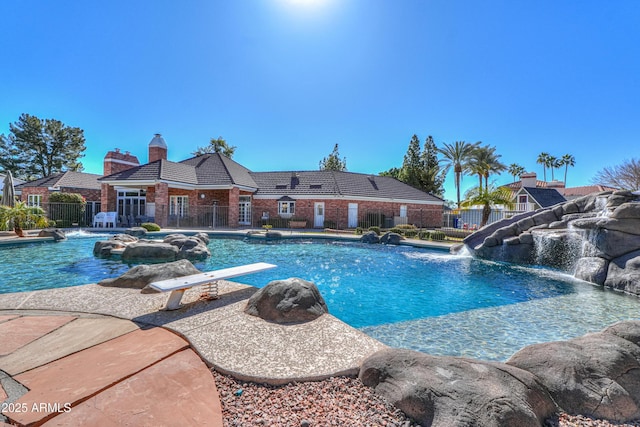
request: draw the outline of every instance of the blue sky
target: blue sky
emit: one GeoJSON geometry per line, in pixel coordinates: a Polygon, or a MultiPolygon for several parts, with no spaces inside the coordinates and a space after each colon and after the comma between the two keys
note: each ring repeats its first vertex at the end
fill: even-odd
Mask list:
{"type": "MultiPolygon", "coordinates": [[[[400,165],[412,135],[433,136],[437,145],[462,140],[494,145],[505,163],[519,163],[542,176],[542,167],[534,162],[542,150],[558,157],[573,153],[577,166],[569,169],[568,186],[588,185],[597,170],[639,156],[640,110],[640,1],[574,1],[336,0],[118,1],[101,2],[20,0],[0,2],[0,44],[3,60],[0,69],[0,132],[5,134],[22,113],[61,120],[66,124],[84,129],[87,149],[83,160],[86,172],[101,173],[104,153],[116,147],[133,152],[143,163],[147,161],[147,145],[155,133],[162,133],[169,147],[169,160],[180,161],[211,138],[221,136],[238,147],[234,159],[252,170],[314,170],[337,142],[350,172],[375,173],[400,165]]],[[[447,178],[445,199],[455,199],[452,176],[447,178]]],[[[464,177],[463,189],[476,184],[475,177],[464,177]]],[[[513,179],[505,173],[495,181],[503,184],[513,179]]]]}

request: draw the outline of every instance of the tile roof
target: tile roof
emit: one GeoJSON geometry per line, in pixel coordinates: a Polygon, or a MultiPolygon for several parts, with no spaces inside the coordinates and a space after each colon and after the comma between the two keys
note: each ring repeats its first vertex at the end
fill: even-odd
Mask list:
{"type": "Polygon", "coordinates": [[[285,195],[291,196],[300,195],[338,195],[352,197],[365,197],[423,201],[442,202],[441,199],[410,186],[391,177],[378,176],[356,173],[336,171],[319,171],[260,172],[251,173],[259,188],[256,195],[272,195],[276,196],[285,195]]]}
{"type": "Polygon", "coordinates": [[[562,192],[565,197],[568,196],[572,197],[575,196],[582,196],[594,193],[605,191],[615,191],[618,189],[602,185],[591,185],[589,186],[567,187],[562,192]]]}
{"type": "Polygon", "coordinates": [[[189,165],[195,168],[199,185],[234,185],[257,188],[256,182],[253,179],[249,170],[238,163],[219,153],[213,153],[194,157],[180,162],[182,164],[189,165]]]}
{"type": "Polygon", "coordinates": [[[84,189],[93,189],[100,190],[102,186],[98,180],[101,176],[96,174],[90,174],[81,172],[67,171],[21,184],[15,187],[23,188],[28,187],[79,188],[84,189]]]}
{"type": "Polygon", "coordinates": [[[566,199],[554,188],[542,188],[524,187],[524,191],[525,191],[542,207],[549,207],[554,205],[560,203],[566,202],[566,199]]]}
{"type": "Polygon", "coordinates": [[[110,175],[102,178],[108,181],[133,180],[151,181],[159,180],[203,186],[212,185],[234,185],[257,188],[256,184],[250,174],[249,170],[232,160],[217,153],[194,157],[177,163],[163,159],[110,175]]]}
{"type": "Polygon", "coordinates": [[[150,181],[161,180],[203,186],[240,186],[256,189],[256,195],[291,196],[301,195],[314,196],[340,195],[350,197],[364,197],[435,202],[443,202],[441,199],[412,187],[393,178],[348,172],[332,171],[292,171],[270,172],[253,172],[238,163],[219,153],[213,153],[189,158],[178,163],[165,160],[161,160],[129,169],[103,178],[107,181],[136,180],[150,181]]]}

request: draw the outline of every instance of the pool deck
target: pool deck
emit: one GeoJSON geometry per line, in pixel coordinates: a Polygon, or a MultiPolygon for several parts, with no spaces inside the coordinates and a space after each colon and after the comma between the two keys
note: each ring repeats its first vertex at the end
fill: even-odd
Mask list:
{"type": "MultiPolygon", "coordinates": [[[[19,293],[0,294],[0,403],[26,404],[27,412],[1,412],[17,425],[113,425],[123,421],[132,425],[222,425],[221,405],[209,367],[242,380],[278,385],[296,381],[310,381],[341,375],[357,375],[362,360],[386,346],[328,314],[310,322],[286,325],[275,324],[244,313],[247,300],[258,288],[228,281],[220,281],[218,300],[202,300],[198,288],[188,290],[183,297],[183,307],[174,311],[161,311],[168,294],[142,294],[136,289],[110,288],[93,284],[19,293]],[[51,407],[34,411],[38,404],[70,403],[71,409],[51,407]]],[[[32,238],[0,237],[0,241],[10,244],[32,238]]],[[[290,233],[297,238],[317,237],[311,233],[290,233]]]]}

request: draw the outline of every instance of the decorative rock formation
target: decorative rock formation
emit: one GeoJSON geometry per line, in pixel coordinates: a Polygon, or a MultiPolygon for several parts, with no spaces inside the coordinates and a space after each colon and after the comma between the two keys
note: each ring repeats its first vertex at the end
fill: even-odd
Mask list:
{"type": "Polygon", "coordinates": [[[163,242],[176,247],[180,250],[177,255],[177,259],[203,260],[209,257],[211,254],[205,243],[201,238],[194,236],[188,237],[181,234],[171,234],[164,238],[163,242]]]}
{"type": "Polygon", "coordinates": [[[136,237],[142,237],[146,235],[147,231],[145,228],[141,227],[132,227],[125,230],[125,234],[127,234],[136,237]]]}
{"type": "Polygon", "coordinates": [[[364,243],[375,244],[380,243],[380,239],[378,235],[373,231],[366,232],[368,233],[363,234],[361,238],[360,237],[360,242],[364,243]]]}
{"type": "Polygon", "coordinates": [[[125,234],[117,234],[110,237],[109,240],[103,241],[99,241],[95,242],[93,252],[94,256],[107,257],[111,256],[112,249],[123,249],[127,243],[137,242],[138,238],[125,234]]]}
{"type": "Polygon", "coordinates": [[[55,241],[65,240],[66,236],[63,230],[56,228],[47,228],[43,229],[39,232],[38,237],[53,237],[55,241]]]}
{"type": "Polygon", "coordinates": [[[168,243],[145,241],[138,241],[127,245],[121,255],[123,261],[128,262],[144,261],[165,262],[175,261],[178,257],[179,250],[177,246],[172,245],[168,243]]]}
{"type": "Polygon", "coordinates": [[[536,375],[548,390],[558,405],[567,412],[574,414],[581,414],[618,421],[627,421],[640,418],[640,339],[640,320],[614,324],[600,333],[589,334],[572,340],[539,344],[528,346],[519,351],[508,360],[507,364],[526,370],[536,375]]]}
{"type": "Polygon", "coordinates": [[[104,257],[108,257],[112,255],[114,249],[118,249],[123,250],[121,254],[123,261],[130,262],[138,262],[142,261],[151,262],[165,262],[174,261],[180,259],[199,260],[203,260],[210,256],[211,254],[204,240],[208,240],[208,236],[204,233],[199,233],[198,235],[189,237],[182,234],[174,234],[168,235],[161,241],[142,239],[126,234],[119,234],[112,237],[106,241],[99,241],[94,244],[94,255],[104,257]]]}
{"type": "Polygon", "coordinates": [[[256,292],[249,300],[245,309],[245,313],[276,323],[294,323],[311,321],[328,312],[326,304],[315,284],[298,278],[291,278],[284,280],[277,280],[271,282],[256,292]]]}
{"type": "Polygon", "coordinates": [[[578,278],[640,296],[640,196],[627,191],[596,193],[545,209],[521,214],[489,225],[467,237],[464,242],[470,252],[478,257],[522,264],[534,264],[545,265],[570,271],[578,278]]]}
{"type": "Polygon", "coordinates": [[[142,293],[152,293],[156,291],[146,286],[152,282],[201,273],[198,269],[197,270],[189,260],[180,260],[163,264],[143,265],[139,265],[132,268],[122,275],[117,278],[111,278],[102,280],[98,284],[102,286],[125,288],[129,288],[142,289],[142,293]]]}
{"type": "Polygon", "coordinates": [[[551,397],[537,379],[531,373],[505,364],[479,361],[456,357],[433,356],[410,350],[396,349],[385,349],[374,354],[365,360],[361,366],[359,377],[365,385],[374,387],[375,391],[423,426],[520,426],[539,426],[557,410],[551,397]]]}
{"type": "Polygon", "coordinates": [[[477,361],[465,358],[433,356],[409,350],[397,349],[386,349],[373,354],[362,363],[358,378],[423,426],[430,426],[539,426],[558,409],[574,414],[625,422],[640,418],[640,321],[626,321],[614,324],[600,332],[565,341],[537,344],[525,347],[516,353],[505,363],[477,361]]]}
{"type": "Polygon", "coordinates": [[[385,244],[399,245],[400,243],[404,238],[399,234],[391,232],[387,232],[380,237],[380,243],[385,244]]]}

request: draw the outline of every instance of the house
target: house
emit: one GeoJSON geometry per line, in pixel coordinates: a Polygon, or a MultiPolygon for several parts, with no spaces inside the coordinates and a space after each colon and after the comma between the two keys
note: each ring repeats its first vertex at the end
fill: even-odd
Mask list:
{"type": "Polygon", "coordinates": [[[558,199],[554,192],[547,192],[545,197],[542,193],[537,193],[540,201],[548,200],[557,203],[564,201],[570,200],[597,192],[608,191],[616,191],[617,189],[611,187],[600,185],[596,185],[572,187],[565,187],[565,183],[561,181],[551,181],[549,182],[538,180],[535,172],[530,172],[521,175],[520,180],[503,186],[512,190],[517,211],[528,211],[536,209],[539,207],[547,207],[538,204],[534,201],[529,199],[533,197],[530,193],[519,191],[524,187],[531,189],[555,189],[565,200],[558,199]],[[532,206],[527,204],[532,202],[532,206]]]}
{"type": "MultiPolygon", "coordinates": [[[[292,220],[304,227],[324,227],[328,225],[344,228],[367,224],[375,217],[380,225],[391,225],[401,223],[413,223],[423,226],[441,226],[443,200],[409,186],[393,178],[346,172],[321,171],[254,172],[219,153],[206,154],[177,162],[167,160],[168,147],[161,135],[157,133],[148,145],[149,163],[141,165],[128,165],[118,162],[119,168],[101,178],[101,211],[117,211],[120,218],[129,223],[152,218],[161,226],[224,226],[235,227],[265,223],[277,226],[290,226],[292,220]]],[[[107,153],[110,159],[114,153],[107,153]]]]}
{"type": "Polygon", "coordinates": [[[53,193],[58,192],[79,193],[86,199],[88,203],[100,201],[100,184],[98,181],[101,175],[70,171],[66,171],[32,181],[26,182],[15,187],[22,192],[21,199],[26,202],[30,206],[37,206],[42,207],[49,203],[49,196],[53,193]]]}

